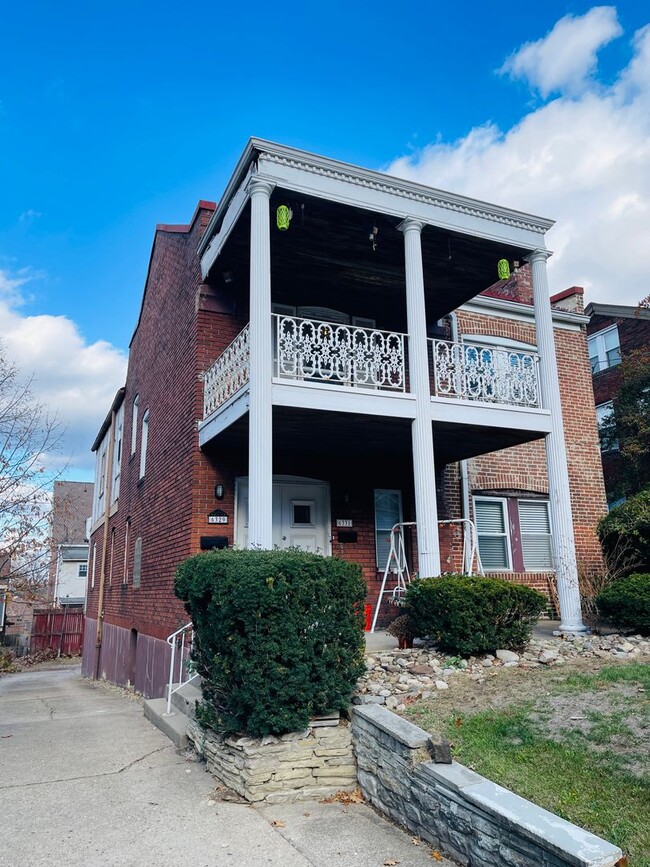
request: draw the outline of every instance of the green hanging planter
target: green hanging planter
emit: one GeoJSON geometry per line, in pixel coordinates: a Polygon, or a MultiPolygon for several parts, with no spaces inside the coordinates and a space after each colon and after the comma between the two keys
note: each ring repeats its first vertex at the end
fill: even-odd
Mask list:
{"type": "Polygon", "coordinates": [[[289,227],[293,215],[291,209],[285,205],[281,205],[277,208],[276,219],[277,228],[281,231],[286,231],[289,227]]]}
{"type": "Polygon", "coordinates": [[[499,259],[497,267],[498,275],[499,279],[503,280],[507,280],[511,275],[510,266],[508,260],[504,259],[499,259]]]}

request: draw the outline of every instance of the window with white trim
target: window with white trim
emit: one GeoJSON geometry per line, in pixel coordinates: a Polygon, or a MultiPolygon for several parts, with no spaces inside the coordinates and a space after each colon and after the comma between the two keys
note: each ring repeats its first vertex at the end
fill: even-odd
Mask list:
{"type": "Polygon", "coordinates": [[[552,567],[551,529],[549,507],[549,502],[542,500],[517,500],[520,529],[521,547],[524,567],[525,571],[542,571],[552,567]]]}
{"type": "Polygon", "coordinates": [[[84,564],[79,564],[78,569],[78,577],[87,577],[88,571],[88,564],[86,563],[82,563],[84,564]]]}
{"type": "Polygon", "coordinates": [[[130,454],[134,455],[136,451],[138,417],[139,395],[135,395],[132,406],[132,417],[131,440],[131,449],[130,454]]]}
{"type": "Polygon", "coordinates": [[[549,503],[547,499],[486,496],[476,496],[474,500],[474,513],[481,561],[485,571],[543,572],[553,570],[552,533],[549,503]]]}
{"type": "Polygon", "coordinates": [[[146,468],[146,461],[148,440],[149,424],[149,410],[147,409],[144,413],[142,419],[141,443],[140,450],[140,465],[139,476],[141,480],[144,477],[146,468]]]}
{"type": "Polygon", "coordinates": [[[508,570],[512,569],[508,529],[507,502],[504,498],[489,498],[475,497],[474,502],[474,509],[480,556],[483,567],[486,571],[501,570],[508,570]]]}
{"type": "Polygon", "coordinates": [[[621,357],[619,336],[617,326],[615,325],[591,335],[588,338],[588,347],[589,357],[592,373],[596,373],[617,365],[621,363],[621,357]]]}
{"type": "Polygon", "coordinates": [[[394,525],[402,522],[402,498],[400,490],[376,489],[374,493],[375,524],[376,561],[378,571],[385,571],[390,551],[390,539],[391,531],[394,525]]]}

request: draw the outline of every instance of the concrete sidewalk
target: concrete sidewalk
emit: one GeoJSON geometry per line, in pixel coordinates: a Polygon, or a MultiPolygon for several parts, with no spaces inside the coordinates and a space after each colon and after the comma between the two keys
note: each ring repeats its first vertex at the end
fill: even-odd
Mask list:
{"type": "Polygon", "coordinates": [[[414,846],[410,837],[363,805],[307,803],[258,809],[244,804],[221,802],[210,798],[216,784],[201,765],[176,752],[170,742],[143,718],[141,704],[119,690],[80,679],[78,668],[8,675],[0,679],[0,814],[3,818],[0,851],[0,867],[12,865],[93,865],[188,865],[203,867],[278,865],[285,867],[330,867],[339,864],[349,867],[374,867],[392,861],[404,867],[435,864],[427,845],[414,846]]]}

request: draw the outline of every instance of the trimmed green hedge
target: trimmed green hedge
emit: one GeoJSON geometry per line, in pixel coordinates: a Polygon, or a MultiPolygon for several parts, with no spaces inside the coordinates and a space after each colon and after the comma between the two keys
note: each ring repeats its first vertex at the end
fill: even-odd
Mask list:
{"type": "Polygon", "coordinates": [[[605,588],[597,597],[596,602],[599,613],[603,618],[622,628],[645,635],[650,635],[650,573],[638,573],[616,580],[605,588]]]}
{"type": "Polygon", "coordinates": [[[184,602],[195,628],[194,656],[196,668],[203,679],[203,702],[200,708],[201,721],[222,732],[255,735],[280,734],[305,728],[311,715],[346,709],[358,677],[364,672],[364,628],[363,606],[367,589],[359,565],[295,550],[228,550],[208,552],[188,559],[177,569],[175,592],[184,602]]]}
{"type": "Polygon", "coordinates": [[[444,651],[466,656],[503,649],[515,649],[523,647],[529,639],[534,624],[548,604],[545,596],[533,589],[501,579],[478,576],[450,575],[441,577],[418,579],[411,583],[406,594],[406,604],[418,635],[434,639],[444,651]]]}

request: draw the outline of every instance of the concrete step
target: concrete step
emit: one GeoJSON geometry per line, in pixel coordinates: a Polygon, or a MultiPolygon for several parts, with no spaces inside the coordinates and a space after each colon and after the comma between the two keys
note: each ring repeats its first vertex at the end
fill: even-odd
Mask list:
{"type": "Polygon", "coordinates": [[[172,704],[173,708],[191,718],[195,718],[195,708],[196,702],[202,700],[202,694],[200,686],[200,680],[198,679],[180,687],[172,696],[172,704]]]}
{"type": "Polygon", "coordinates": [[[182,749],[188,747],[187,728],[188,717],[173,707],[173,714],[166,715],[167,702],[165,698],[147,699],[144,704],[144,716],[171,740],[177,748],[182,749]]]}

